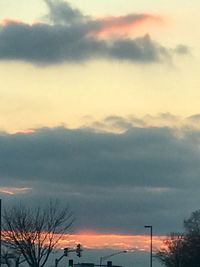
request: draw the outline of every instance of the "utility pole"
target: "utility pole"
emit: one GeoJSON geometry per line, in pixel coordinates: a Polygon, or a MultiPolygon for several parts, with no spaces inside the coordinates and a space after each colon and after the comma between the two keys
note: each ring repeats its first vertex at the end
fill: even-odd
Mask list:
{"type": "Polygon", "coordinates": [[[153,254],[152,249],[152,234],[153,236],[152,231],[152,227],[153,229],[152,225],[146,225],[143,227],[151,229],[150,230],[150,267],[152,267],[152,256],[153,258],[152,252],[153,254]]]}
{"type": "Polygon", "coordinates": [[[0,198],[0,267],[1,267],[2,259],[2,201],[0,198]]]}

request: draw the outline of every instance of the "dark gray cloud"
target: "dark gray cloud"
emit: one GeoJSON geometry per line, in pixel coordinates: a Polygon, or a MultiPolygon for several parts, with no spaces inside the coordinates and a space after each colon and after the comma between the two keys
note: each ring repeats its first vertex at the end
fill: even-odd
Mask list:
{"type": "Polygon", "coordinates": [[[56,1],[52,0],[44,0],[47,5],[49,9],[49,13],[47,16],[48,19],[55,24],[65,24],[69,25],[72,23],[79,22],[87,18],[77,9],[73,8],[66,2],[59,0],[56,1]]]}
{"type": "Polygon", "coordinates": [[[19,60],[31,62],[35,64],[52,64],[68,62],[79,62],[97,58],[120,60],[148,63],[164,61],[171,56],[170,50],[154,41],[147,35],[133,39],[125,37],[99,39],[98,34],[110,27],[122,26],[130,23],[134,23],[151,19],[156,19],[152,16],[144,14],[130,14],[126,16],[109,19],[96,20],[84,15],[78,10],[73,8],[67,3],[60,0],[58,1],[46,0],[49,10],[48,16],[50,23],[41,23],[30,25],[29,24],[10,21],[0,26],[0,60],[19,60]]]}
{"type": "Polygon", "coordinates": [[[110,53],[113,58],[124,60],[143,62],[157,62],[165,58],[165,59],[169,57],[169,54],[166,48],[165,48],[153,41],[151,39],[149,35],[145,35],[144,37],[138,38],[134,40],[128,39],[115,41],[112,46],[110,50],[110,53]]]}
{"type": "Polygon", "coordinates": [[[75,25],[68,27],[61,25],[56,25],[40,24],[30,25],[22,23],[14,23],[12,22],[4,26],[1,26],[0,33],[0,59],[7,60],[22,60],[42,64],[49,64],[65,62],[78,62],[96,58],[108,58],[120,60],[125,60],[139,62],[157,62],[167,55],[167,50],[157,44],[147,35],[146,36],[134,39],[114,40],[111,43],[104,40],[99,40],[93,37],[87,36],[88,32],[87,26],[83,27],[79,27],[75,25]]]}
{"type": "Polygon", "coordinates": [[[122,134],[97,133],[87,129],[77,130],[69,130],[62,128],[56,129],[43,129],[39,130],[33,134],[27,134],[7,135],[1,136],[0,153],[0,158],[9,158],[8,164],[0,164],[2,176],[9,177],[18,176],[25,180],[40,179],[44,178],[51,182],[66,181],[70,184],[75,186],[84,180],[82,187],[89,186],[132,186],[172,187],[193,186],[187,178],[184,174],[189,170],[191,166],[196,165],[199,160],[198,153],[190,143],[184,142],[187,140],[177,138],[171,130],[166,128],[158,128],[144,129],[134,128],[122,134]],[[23,168],[19,168],[19,161],[24,162],[23,168]],[[163,173],[163,179],[159,178],[161,173],[163,173]]]}
{"type": "MultiPolygon", "coordinates": [[[[180,227],[183,219],[191,210],[198,208],[199,198],[200,149],[199,151],[200,131],[182,130],[181,136],[171,128],[141,128],[131,127],[125,132],[120,134],[97,132],[92,129],[80,129],[72,130],[60,127],[51,129],[47,128],[38,129],[32,134],[19,133],[15,134],[0,133],[0,172],[1,186],[32,187],[32,191],[27,194],[17,195],[6,199],[12,201],[20,198],[24,200],[36,203],[54,197],[61,199],[63,203],[69,202],[76,214],[77,220],[76,229],[88,228],[103,231],[142,232],[144,223],[153,223],[158,232],[164,232],[176,230],[180,227]]],[[[115,118],[110,117],[110,121],[115,118]]]]}
{"type": "Polygon", "coordinates": [[[188,46],[182,45],[181,44],[179,45],[175,48],[175,51],[176,53],[182,55],[191,53],[190,52],[190,50],[188,46]]]}

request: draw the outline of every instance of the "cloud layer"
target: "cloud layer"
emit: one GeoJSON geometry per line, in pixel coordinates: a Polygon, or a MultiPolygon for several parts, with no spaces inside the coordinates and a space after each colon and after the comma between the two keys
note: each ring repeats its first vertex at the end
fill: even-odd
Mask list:
{"type": "MultiPolygon", "coordinates": [[[[148,34],[142,37],[132,38],[126,34],[139,25],[148,21],[159,23],[161,19],[155,16],[147,14],[130,14],[120,17],[114,17],[98,19],[94,19],[83,14],[77,9],[72,8],[68,3],[60,0],[56,1],[50,0],[45,0],[49,10],[47,17],[50,23],[39,23],[31,25],[21,22],[17,22],[10,20],[5,20],[0,27],[0,60],[19,60],[26,61],[37,64],[52,64],[68,62],[79,62],[99,58],[119,60],[123,60],[133,62],[147,63],[158,62],[166,60],[170,57],[172,50],[168,49],[154,41],[148,34]],[[106,38],[98,38],[102,35],[106,36],[106,38]]],[[[183,54],[188,53],[187,48],[182,49],[174,50],[175,53],[183,54]]]]}
{"type": "Polygon", "coordinates": [[[90,120],[92,121],[83,126],[86,127],[93,128],[99,131],[104,131],[118,133],[126,131],[129,129],[134,127],[139,128],[150,128],[155,127],[157,128],[164,127],[176,129],[176,134],[181,134],[182,130],[187,128],[192,129],[200,130],[200,114],[196,114],[186,117],[176,116],[170,113],[160,113],[154,116],[147,114],[141,117],[136,116],[132,115],[126,117],[116,116],[110,116],[106,117],[100,121],[90,120]],[[180,128],[180,133],[179,131],[180,128]]]}
{"type": "MultiPolygon", "coordinates": [[[[52,129],[46,128],[38,129],[31,133],[12,134],[0,133],[0,178],[2,187],[25,187],[34,189],[27,195],[13,197],[36,203],[54,196],[62,200],[62,203],[69,203],[76,214],[77,220],[76,229],[92,229],[104,232],[115,232],[138,233],[144,232],[143,225],[149,223],[154,225],[157,232],[164,233],[180,229],[182,220],[194,209],[199,208],[200,165],[199,167],[200,153],[199,147],[200,141],[200,131],[184,129],[178,134],[173,128],[161,127],[152,128],[152,127],[140,128],[131,126],[128,130],[120,134],[104,132],[98,132],[90,128],[72,130],[61,127],[52,129]]],[[[13,201],[10,197],[6,200],[13,201]]]]}

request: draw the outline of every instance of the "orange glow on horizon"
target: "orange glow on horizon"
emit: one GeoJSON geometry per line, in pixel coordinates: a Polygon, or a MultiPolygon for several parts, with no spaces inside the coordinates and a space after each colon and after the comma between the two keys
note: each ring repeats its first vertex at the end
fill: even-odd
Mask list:
{"type": "MultiPolygon", "coordinates": [[[[106,234],[89,231],[84,232],[71,234],[64,234],[60,240],[59,237],[60,235],[54,235],[55,240],[59,240],[57,244],[57,248],[62,249],[66,247],[75,247],[79,244],[81,244],[83,248],[88,249],[111,249],[116,250],[139,251],[149,251],[150,243],[150,235],[133,235],[117,233],[106,234]]],[[[153,250],[156,251],[159,249],[164,247],[163,241],[167,236],[157,236],[153,235],[153,250]]],[[[48,236],[44,243],[48,244],[48,236]]],[[[42,233],[46,236],[46,233],[42,233]]]]}
{"type": "MultiPolygon", "coordinates": [[[[77,234],[67,235],[63,236],[61,240],[59,242],[59,247],[62,248],[70,246],[76,246],[77,243],[81,243],[85,248],[92,249],[112,249],[121,250],[144,251],[149,251],[150,240],[149,235],[139,235],[117,234],[104,234],[88,231],[84,232],[78,233],[77,234]]],[[[163,241],[165,237],[166,236],[153,236],[153,249],[155,250],[161,247],[163,247],[163,241]]]]}

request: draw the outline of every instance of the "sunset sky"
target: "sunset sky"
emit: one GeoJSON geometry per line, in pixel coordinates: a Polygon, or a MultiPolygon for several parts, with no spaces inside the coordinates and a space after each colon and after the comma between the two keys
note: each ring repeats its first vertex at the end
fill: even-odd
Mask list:
{"type": "MultiPolygon", "coordinates": [[[[111,242],[121,244],[117,249],[125,247],[138,247],[142,250],[148,250],[145,241],[149,234],[143,225],[152,224],[156,238],[172,231],[182,231],[182,222],[192,211],[199,209],[200,191],[200,88],[199,68],[200,62],[199,0],[178,0],[174,1],[158,0],[125,0],[17,0],[0,0],[0,166],[0,195],[5,205],[12,204],[19,200],[37,204],[52,198],[60,199],[64,203],[68,203],[76,215],[74,233],[90,233],[90,239],[105,233],[110,241],[109,246],[103,246],[100,239],[94,241],[94,248],[117,248],[111,242]],[[122,242],[120,236],[124,235],[129,238],[122,242]],[[118,242],[113,239],[113,234],[119,237],[118,242]]],[[[85,242],[89,242],[88,248],[92,248],[89,237],[85,242]]]]}

